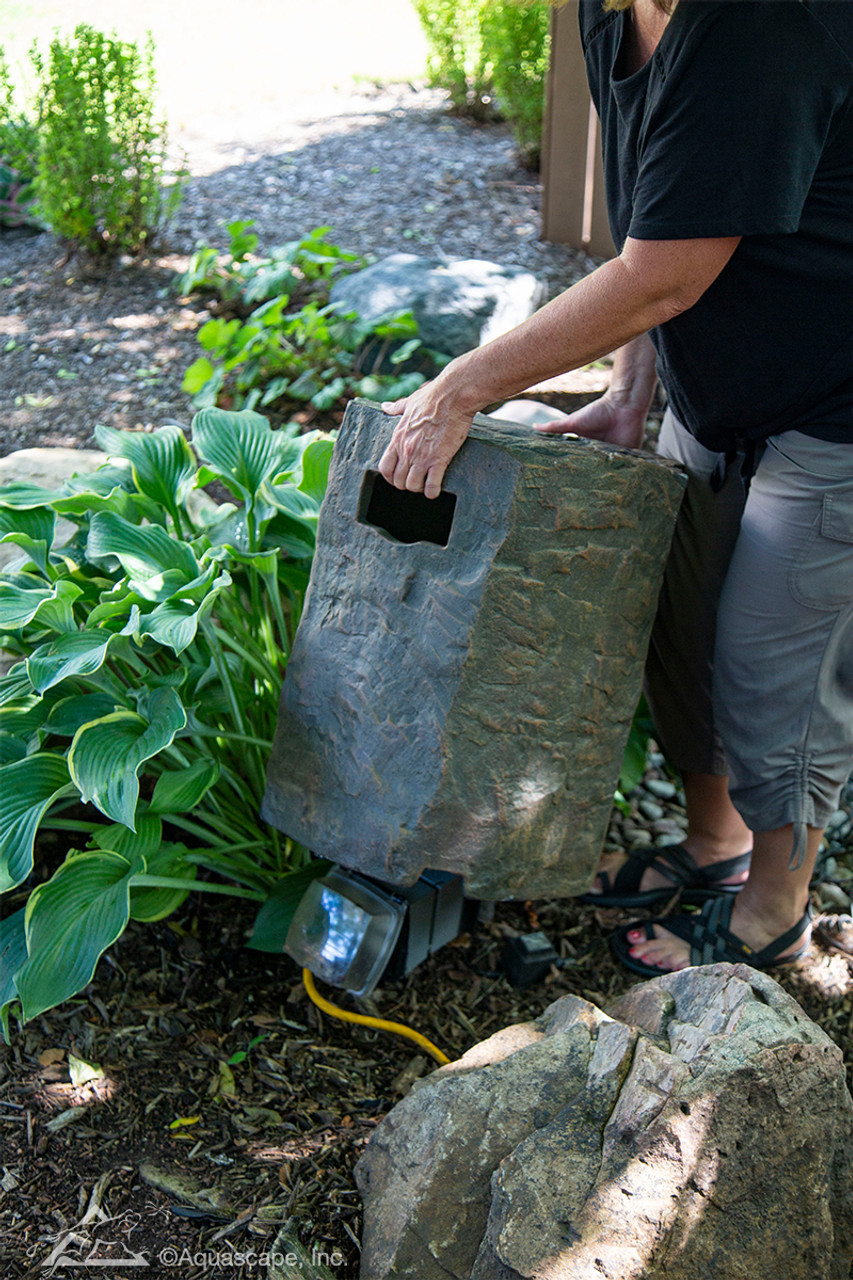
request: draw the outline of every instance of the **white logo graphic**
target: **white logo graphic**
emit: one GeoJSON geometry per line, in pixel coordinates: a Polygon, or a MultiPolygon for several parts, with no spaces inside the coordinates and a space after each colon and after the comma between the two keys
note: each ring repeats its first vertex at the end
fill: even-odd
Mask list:
{"type": "Polygon", "coordinates": [[[121,1218],[112,1218],[99,1208],[87,1213],[81,1221],[56,1237],[56,1242],[50,1254],[40,1265],[51,1276],[58,1268],[115,1268],[148,1267],[149,1263],[143,1254],[134,1252],[123,1242],[106,1239],[93,1239],[91,1229],[113,1222],[119,1222],[121,1218]]]}

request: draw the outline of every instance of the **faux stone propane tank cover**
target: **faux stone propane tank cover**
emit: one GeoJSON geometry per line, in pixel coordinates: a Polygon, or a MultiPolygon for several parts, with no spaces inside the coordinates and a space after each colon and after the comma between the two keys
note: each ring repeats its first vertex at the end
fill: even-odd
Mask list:
{"type": "Polygon", "coordinates": [[[376,469],[397,420],[364,401],[350,404],[336,443],[308,593],[284,681],[263,809],[264,818],[320,856],[400,885],[411,885],[426,867],[461,874],[469,896],[487,899],[569,896],[587,891],[600,855],[642,674],[659,586],[686,477],[672,464],[645,454],[571,437],[540,436],[528,428],[481,417],[447,471],[442,495],[434,501],[389,487],[376,469]]]}

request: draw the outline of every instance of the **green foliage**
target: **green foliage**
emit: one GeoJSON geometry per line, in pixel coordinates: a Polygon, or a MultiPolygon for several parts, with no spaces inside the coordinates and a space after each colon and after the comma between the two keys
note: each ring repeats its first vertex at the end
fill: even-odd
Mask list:
{"type": "Polygon", "coordinates": [[[511,124],[521,158],[529,168],[538,168],[541,154],[545,88],[549,57],[549,7],[541,0],[491,0],[482,7],[481,28],[484,56],[489,67],[494,92],[501,110],[511,124]]]}
{"type": "Polygon", "coordinates": [[[545,79],[548,65],[550,20],[547,0],[412,0],[428,42],[428,70],[432,83],[447,90],[455,110],[478,119],[488,118],[495,98],[500,112],[511,124],[522,159],[532,166],[537,166],[541,147],[545,79]]]}
{"type": "Polygon", "coordinates": [[[486,64],[481,28],[481,14],[486,0],[412,0],[427,40],[428,48],[427,70],[432,83],[448,91],[453,107],[461,113],[482,119],[489,115],[491,83],[486,64]]]}
{"type": "Polygon", "coordinates": [[[279,885],[297,870],[299,885],[325,867],[258,819],[284,666],[302,605],[332,448],[329,436],[273,430],[260,414],[208,409],[194,417],[191,445],[176,425],[142,433],[96,428],[97,439],[112,459],[88,476],[71,479],[55,492],[19,483],[0,489],[0,542],[13,543],[21,553],[0,574],[0,648],[20,658],[0,680],[0,892],[21,901],[19,886],[31,883],[35,836],[44,828],[67,832],[81,845],[0,924],[0,1021],[7,1036],[9,1009],[18,1004],[23,1021],[75,994],[90,981],[98,958],[132,919],[152,921],[171,913],[193,889],[238,895],[271,905],[280,927],[287,926],[279,885]],[[205,508],[191,501],[193,489],[216,479],[239,501],[205,508]],[[71,537],[57,538],[58,516],[72,523],[71,537]]]}
{"type": "Polygon", "coordinates": [[[35,48],[31,56],[40,80],[40,97],[38,194],[41,213],[54,231],[92,254],[139,252],[173,209],[180,195],[180,181],[175,179],[167,192],[165,185],[168,175],[165,126],[155,119],[155,80],[151,39],[142,53],[134,42],[122,42],[81,23],[70,40],[53,39],[46,62],[35,48]]]}
{"type": "Polygon", "coordinates": [[[369,324],[325,301],[329,284],[340,271],[364,261],[327,242],[328,227],[319,228],[259,259],[254,253],[258,243],[249,220],[230,223],[230,255],[224,264],[210,245],[198,248],[178,286],[184,294],[199,289],[217,292],[227,312],[210,320],[199,330],[198,339],[205,353],[186,370],[183,385],[197,409],[223,403],[236,408],[270,407],[280,412],[307,404],[326,413],[355,395],[371,399],[396,398],[410,393],[425,380],[420,373],[380,373],[387,359],[394,370],[422,347],[411,313],[392,314],[369,324]]]}
{"type": "Polygon", "coordinates": [[[0,47],[0,228],[27,225],[41,226],[34,212],[35,181],[38,165],[38,130],[29,117],[17,105],[8,65],[0,47]]]}

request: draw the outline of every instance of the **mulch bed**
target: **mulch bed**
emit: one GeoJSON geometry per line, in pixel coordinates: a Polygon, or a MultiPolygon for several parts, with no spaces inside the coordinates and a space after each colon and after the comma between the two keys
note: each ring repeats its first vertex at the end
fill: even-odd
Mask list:
{"type": "MultiPolygon", "coordinates": [[[[180,913],[155,925],[133,924],[101,960],[92,983],[81,995],[16,1031],[11,1047],[0,1047],[0,1254],[9,1279],[46,1274],[44,1263],[59,1244],[68,1258],[97,1258],[101,1274],[110,1276],[109,1260],[148,1258],[150,1274],[186,1279],[265,1276],[264,1254],[300,1255],[304,1266],[271,1274],[357,1277],[362,1208],[351,1171],[377,1123],[434,1062],[402,1039],[328,1018],[310,1004],[293,961],[244,948],[253,908],[237,903],[220,906],[190,898],[180,913]],[[87,1083],[71,1084],[69,1056],[100,1067],[102,1076],[87,1083]],[[67,1235],[88,1213],[90,1226],[79,1229],[76,1246],[67,1235]]],[[[364,1009],[415,1027],[454,1058],[501,1027],[538,1016],[551,1001],[572,992],[604,1008],[634,980],[611,959],[606,934],[629,915],[566,901],[497,904],[493,919],[431,958],[404,980],[382,986],[364,1009]],[[506,937],[542,928],[562,957],[543,982],[520,992],[499,972],[499,952],[506,937]]],[[[853,1061],[853,961],[817,942],[809,957],[774,974],[853,1061]]],[[[329,991],[329,998],[349,1006],[349,998],[329,991]]]]}

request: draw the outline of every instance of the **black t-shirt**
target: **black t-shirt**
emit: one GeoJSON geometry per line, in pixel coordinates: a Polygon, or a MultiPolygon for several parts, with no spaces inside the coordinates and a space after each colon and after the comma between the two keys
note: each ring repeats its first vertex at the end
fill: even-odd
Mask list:
{"type": "Polygon", "coordinates": [[[637,73],[619,78],[618,61],[622,34],[631,18],[627,11],[604,12],[600,0],[580,0],[581,33],[592,94],[601,120],[607,201],[613,239],[619,248],[627,237],[658,240],[744,236],[722,273],[692,308],[652,331],[659,373],[676,416],[710,449],[726,449],[735,434],[754,440],[791,428],[822,439],[853,442],[853,0],[680,0],[651,60],[637,73]]]}

